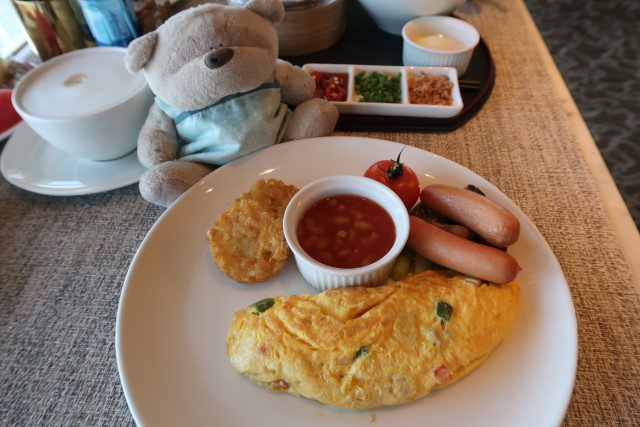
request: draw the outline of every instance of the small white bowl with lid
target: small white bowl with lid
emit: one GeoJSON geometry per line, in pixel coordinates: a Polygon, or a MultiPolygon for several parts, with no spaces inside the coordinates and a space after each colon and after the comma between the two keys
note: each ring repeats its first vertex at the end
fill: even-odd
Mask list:
{"type": "Polygon", "coordinates": [[[411,66],[455,67],[460,77],[467,69],[474,50],[480,39],[478,31],[470,24],[460,19],[447,16],[426,16],[411,20],[402,29],[403,43],[403,65],[411,66]],[[460,46],[446,50],[423,46],[418,41],[427,36],[444,36],[460,46]]]}
{"type": "Polygon", "coordinates": [[[400,35],[404,24],[415,17],[433,15],[447,15],[453,12],[455,8],[463,4],[465,0],[359,0],[364,9],[370,14],[379,28],[386,32],[396,35],[400,35]]]}
{"type": "Polygon", "coordinates": [[[284,215],[283,225],[285,238],[294,255],[295,260],[300,272],[307,282],[321,291],[342,286],[379,285],[384,283],[392,270],[395,260],[405,246],[408,238],[409,228],[409,219],[407,210],[400,198],[389,188],[378,182],[368,178],[357,176],[339,175],[316,180],[302,188],[290,201],[284,215]],[[354,195],[367,198],[381,206],[390,215],[395,227],[395,239],[392,247],[382,258],[366,266],[355,268],[336,268],[321,263],[310,256],[305,252],[298,241],[297,232],[297,226],[306,210],[318,200],[335,195],[354,195]]]}

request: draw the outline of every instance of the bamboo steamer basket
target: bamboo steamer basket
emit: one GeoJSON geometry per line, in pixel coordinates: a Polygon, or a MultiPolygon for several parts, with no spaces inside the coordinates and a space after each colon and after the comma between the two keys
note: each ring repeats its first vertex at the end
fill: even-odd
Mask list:
{"type": "Polygon", "coordinates": [[[312,7],[299,9],[287,10],[283,21],[276,26],[279,43],[279,56],[295,56],[308,54],[327,49],[338,41],[344,32],[346,26],[345,11],[345,0],[321,0],[312,7]]]}

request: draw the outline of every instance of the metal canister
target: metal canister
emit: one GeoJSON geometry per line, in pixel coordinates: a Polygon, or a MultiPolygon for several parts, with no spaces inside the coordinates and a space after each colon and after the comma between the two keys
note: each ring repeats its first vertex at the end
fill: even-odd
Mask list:
{"type": "Polygon", "coordinates": [[[84,38],[75,16],[67,0],[32,0],[28,1],[22,0],[12,0],[22,22],[23,26],[28,37],[28,42],[33,51],[44,61],[57,55],[77,49],[87,47],[87,43],[84,38]]]}
{"type": "Polygon", "coordinates": [[[126,47],[134,39],[140,35],[140,25],[132,6],[130,0],[77,0],[82,10],[87,23],[98,46],[117,46],[126,47]]]}

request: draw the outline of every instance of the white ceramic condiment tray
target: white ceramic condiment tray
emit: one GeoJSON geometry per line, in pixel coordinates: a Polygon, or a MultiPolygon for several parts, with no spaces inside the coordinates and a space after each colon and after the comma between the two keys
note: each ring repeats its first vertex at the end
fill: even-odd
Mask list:
{"type": "Polygon", "coordinates": [[[313,63],[302,66],[304,70],[310,73],[314,71],[332,73],[345,73],[349,74],[346,102],[332,102],[342,114],[397,116],[434,118],[449,118],[458,114],[463,109],[463,104],[459,89],[457,72],[455,68],[449,67],[422,67],[400,66],[365,65],[331,64],[320,64],[313,63]],[[355,77],[361,71],[370,72],[374,71],[394,74],[401,73],[401,103],[356,102],[355,77]],[[420,71],[434,75],[446,75],[453,84],[452,91],[452,106],[423,104],[413,104],[409,102],[408,89],[408,81],[411,73],[419,73],[420,71]]]}

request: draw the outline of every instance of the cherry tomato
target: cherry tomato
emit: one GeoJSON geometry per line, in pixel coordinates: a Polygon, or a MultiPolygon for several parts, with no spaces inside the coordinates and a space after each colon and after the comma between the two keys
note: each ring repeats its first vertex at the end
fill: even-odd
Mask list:
{"type": "Polygon", "coordinates": [[[419,196],[420,190],[418,178],[412,169],[400,162],[400,156],[401,152],[396,160],[385,160],[377,162],[370,166],[364,174],[365,177],[376,180],[388,187],[398,195],[409,211],[414,206],[419,196]]]}
{"type": "Polygon", "coordinates": [[[333,83],[326,87],[325,92],[325,96],[328,101],[345,101],[347,96],[344,88],[333,83]]]}

